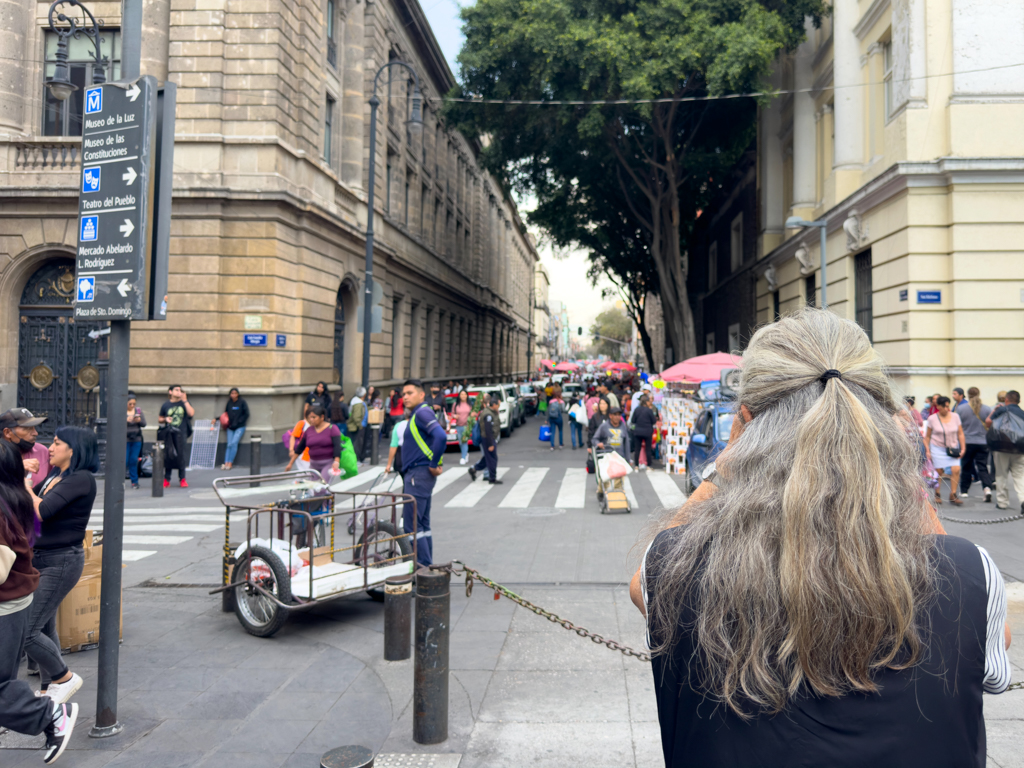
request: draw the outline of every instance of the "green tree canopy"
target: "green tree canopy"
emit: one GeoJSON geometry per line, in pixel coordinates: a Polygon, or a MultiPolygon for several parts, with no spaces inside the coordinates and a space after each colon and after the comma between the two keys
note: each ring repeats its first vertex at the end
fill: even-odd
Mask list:
{"type": "Polygon", "coordinates": [[[755,129],[756,103],[751,98],[707,99],[722,95],[760,91],[778,53],[796,46],[803,38],[805,17],[822,13],[822,0],[481,0],[462,10],[466,43],[459,57],[462,84],[455,95],[494,100],[540,100],[548,105],[449,103],[447,114],[465,133],[488,138],[481,161],[509,187],[535,196],[539,205],[530,218],[560,243],[588,248],[598,268],[635,287],[639,275],[653,275],[664,311],[666,336],[680,358],[697,353],[683,254],[697,211],[707,202],[715,183],[750,144],[755,129]],[[645,104],[569,104],[565,101],[646,100],[645,104]],[[649,259],[650,268],[619,271],[630,259],[649,259]]]}
{"type": "Polygon", "coordinates": [[[593,338],[592,352],[598,355],[603,354],[615,360],[623,360],[623,345],[629,343],[632,339],[632,320],[624,310],[613,307],[603,311],[596,316],[595,321],[590,328],[590,333],[593,338]]]}

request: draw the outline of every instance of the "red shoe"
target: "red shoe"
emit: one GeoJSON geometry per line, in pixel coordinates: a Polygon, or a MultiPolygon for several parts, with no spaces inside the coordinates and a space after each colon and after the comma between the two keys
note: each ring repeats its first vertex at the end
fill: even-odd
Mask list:
{"type": "Polygon", "coordinates": [[[183,479],[181,480],[180,481],[180,487],[185,488],[189,487],[187,480],[183,479]]]}
{"type": "Polygon", "coordinates": [[[164,488],[168,488],[170,485],[170,481],[167,479],[166,478],[163,482],[163,486],[164,488]]]}

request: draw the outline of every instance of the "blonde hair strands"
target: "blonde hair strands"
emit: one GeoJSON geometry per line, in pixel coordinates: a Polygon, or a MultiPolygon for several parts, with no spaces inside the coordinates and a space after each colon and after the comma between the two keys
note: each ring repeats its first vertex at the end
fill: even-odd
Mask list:
{"type": "Polygon", "coordinates": [[[661,565],[650,614],[666,631],[654,652],[668,653],[684,630],[692,631],[697,653],[691,661],[699,686],[743,717],[784,710],[790,698],[808,688],[818,695],[839,696],[854,691],[874,691],[873,670],[914,665],[922,654],[923,614],[932,590],[931,545],[923,533],[927,514],[918,466],[918,453],[894,415],[902,407],[885,374],[882,361],[859,326],[828,311],[808,308],[757,330],[744,354],[740,401],[754,416],[719,464],[719,492],[691,508],[690,521],[661,565]],[[694,625],[684,628],[677,620],[686,605],[693,609],[694,625]],[[819,380],[830,369],[841,371],[841,378],[819,380]]]}

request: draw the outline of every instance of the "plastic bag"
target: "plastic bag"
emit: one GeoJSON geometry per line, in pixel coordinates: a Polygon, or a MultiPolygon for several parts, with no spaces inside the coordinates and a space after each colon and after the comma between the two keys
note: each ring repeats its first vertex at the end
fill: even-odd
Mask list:
{"type": "Polygon", "coordinates": [[[994,419],[991,428],[987,431],[986,439],[989,449],[995,451],[1016,454],[1024,453],[1024,420],[1011,411],[1007,410],[994,419]]]}
{"type": "Polygon", "coordinates": [[[611,452],[601,456],[599,460],[601,464],[600,468],[603,479],[619,479],[631,473],[632,469],[629,464],[621,455],[616,452],[611,452]]]}
{"type": "Polygon", "coordinates": [[[551,438],[551,430],[549,425],[545,424],[541,426],[539,432],[539,440],[543,442],[550,442],[551,438]]]}
{"type": "Polygon", "coordinates": [[[934,467],[933,463],[930,459],[926,459],[922,469],[922,475],[924,478],[926,486],[930,488],[935,489],[939,487],[940,482],[938,474],[934,467]]]}

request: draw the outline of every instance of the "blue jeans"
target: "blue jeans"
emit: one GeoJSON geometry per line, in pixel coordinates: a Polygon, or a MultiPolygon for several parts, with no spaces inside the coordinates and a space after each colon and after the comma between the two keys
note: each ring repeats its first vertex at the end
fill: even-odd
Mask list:
{"type": "Polygon", "coordinates": [[[225,452],[225,463],[233,464],[237,453],[240,442],[245,432],[245,427],[243,426],[236,429],[227,429],[227,444],[225,452]]]}
{"type": "Polygon", "coordinates": [[[574,419],[570,419],[570,431],[573,448],[584,446],[583,438],[582,425],[574,419]]]}
{"type": "Polygon", "coordinates": [[[559,447],[563,445],[563,419],[560,417],[553,419],[549,417],[548,421],[550,429],[550,444],[553,449],[555,445],[555,432],[557,427],[559,447]]]}
{"type": "Polygon", "coordinates": [[[61,657],[60,642],[55,627],[55,616],[62,601],[78,582],[84,567],[84,549],[80,546],[49,550],[34,550],[33,565],[40,573],[39,585],[34,595],[25,643],[26,654],[39,665],[42,683],[47,686],[52,680],[64,676],[68,670],[61,657]]]}
{"type": "Polygon", "coordinates": [[[54,706],[48,697],[36,697],[31,686],[27,682],[18,680],[18,668],[31,616],[32,605],[10,614],[0,615],[0,725],[20,733],[34,735],[42,732],[53,713],[54,706]]]}
{"type": "Polygon", "coordinates": [[[143,444],[141,440],[137,442],[128,442],[126,448],[126,467],[128,471],[133,485],[138,485],[139,480],[138,473],[138,460],[141,454],[143,444]]]}
{"type": "Polygon", "coordinates": [[[414,512],[413,504],[406,502],[403,509],[403,531],[411,533],[415,524],[416,529],[417,561],[420,565],[432,565],[432,533],[430,524],[431,498],[436,479],[425,465],[406,470],[404,477],[404,493],[413,497],[416,503],[414,512]]]}
{"type": "Polygon", "coordinates": [[[461,453],[461,457],[464,461],[468,459],[468,450],[469,452],[468,440],[463,440],[460,438],[459,444],[461,453]]]}

